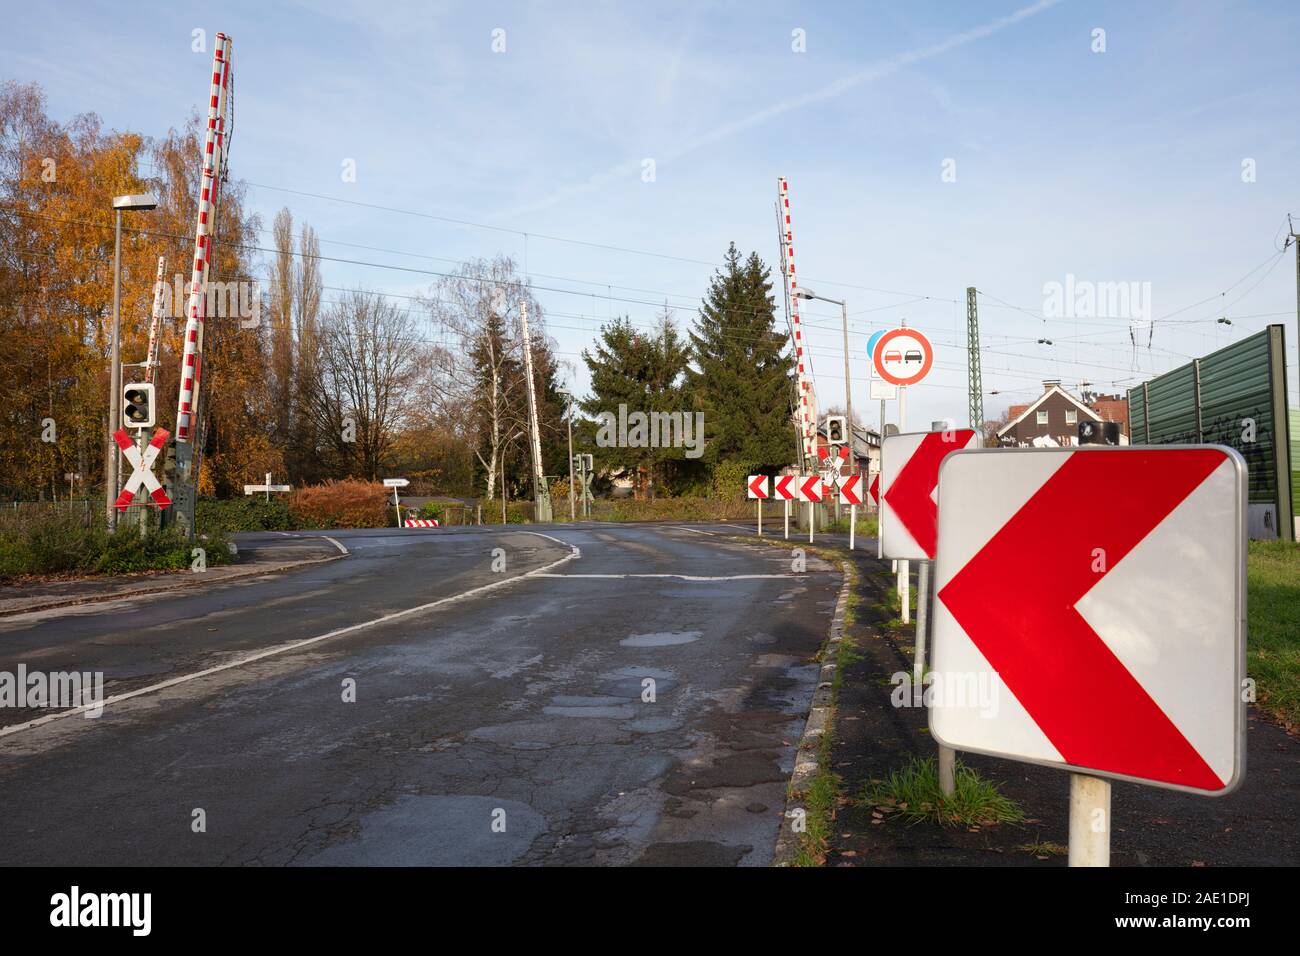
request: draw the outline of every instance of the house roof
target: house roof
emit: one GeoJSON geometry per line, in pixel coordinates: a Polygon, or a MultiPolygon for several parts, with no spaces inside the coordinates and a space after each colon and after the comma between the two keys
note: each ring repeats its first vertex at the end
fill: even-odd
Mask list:
{"type": "Polygon", "coordinates": [[[1082,411],[1096,421],[1102,421],[1101,416],[1094,410],[1057,385],[1052,385],[1035,401],[1026,407],[1020,414],[998,430],[997,435],[1001,437],[1030,415],[1049,397],[1055,393],[1063,396],[1078,409],[1082,411]]]}

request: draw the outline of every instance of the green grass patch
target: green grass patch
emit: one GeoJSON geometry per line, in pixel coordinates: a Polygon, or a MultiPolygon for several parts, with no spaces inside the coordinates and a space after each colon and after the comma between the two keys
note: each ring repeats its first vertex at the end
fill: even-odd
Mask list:
{"type": "Polygon", "coordinates": [[[1248,638],[1247,661],[1248,677],[1255,679],[1258,704],[1285,724],[1293,726],[1300,722],[1300,544],[1283,541],[1251,541],[1249,545],[1247,568],[1248,592],[1248,638]]]}
{"type": "MultiPolygon", "coordinates": [[[[142,537],[137,527],[123,525],[110,535],[102,515],[93,516],[49,510],[20,516],[7,516],[0,520],[0,582],[36,576],[118,574],[157,570],[184,570],[192,567],[192,545],[175,527],[164,530],[154,528],[142,537]]],[[[203,547],[207,566],[229,563],[232,559],[224,536],[215,533],[205,536],[193,546],[203,547]]]]}
{"type": "Polygon", "coordinates": [[[1025,818],[1020,807],[1000,793],[997,784],[983,778],[959,760],[955,763],[955,791],[952,797],[945,797],[940,788],[936,763],[933,758],[914,758],[907,766],[891,773],[884,781],[870,781],[862,787],[856,800],[858,805],[873,808],[885,818],[900,818],[911,824],[926,822],[947,826],[976,826],[1019,822],[1025,818]]]}
{"type": "MultiPolygon", "coordinates": [[[[805,827],[791,865],[798,867],[816,867],[824,864],[836,812],[843,795],[843,779],[831,769],[838,699],[843,680],[844,669],[863,658],[854,640],[847,632],[849,610],[856,605],[857,571],[850,563],[847,567],[849,595],[847,600],[844,627],[839,641],[834,674],[832,678],[830,710],[825,730],[818,744],[818,768],[804,797],[805,827]]],[[[838,564],[838,556],[833,552],[822,551],[821,556],[838,564]]],[[[819,656],[823,660],[830,641],[819,656]]]]}
{"type": "MultiPolygon", "coordinates": [[[[875,537],[878,532],[878,520],[876,514],[860,514],[856,523],[856,535],[875,537]]],[[[829,522],[824,529],[818,529],[824,532],[839,533],[847,533],[849,529],[849,518],[845,513],[841,518],[829,522]]]]}

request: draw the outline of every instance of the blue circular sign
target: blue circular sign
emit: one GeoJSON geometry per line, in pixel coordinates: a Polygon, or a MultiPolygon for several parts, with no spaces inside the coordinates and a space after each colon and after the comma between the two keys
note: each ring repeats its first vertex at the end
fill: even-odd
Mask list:
{"type": "Polygon", "coordinates": [[[869,339],[867,345],[867,352],[869,360],[873,360],[876,345],[881,337],[884,335],[887,330],[881,329],[872,334],[869,339]]]}

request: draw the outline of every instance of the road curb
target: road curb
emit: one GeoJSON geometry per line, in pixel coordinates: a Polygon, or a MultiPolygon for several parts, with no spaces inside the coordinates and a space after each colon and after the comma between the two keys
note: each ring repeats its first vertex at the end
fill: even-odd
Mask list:
{"type": "Polygon", "coordinates": [[[276,573],[339,560],[350,555],[339,554],[263,567],[251,567],[234,570],[215,579],[191,571],[191,577],[166,584],[123,591],[56,600],[14,608],[0,608],[0,618],[9,617],[66,607],[71,607],[163,593],[205,585],[215,585],[252,576],[276,573]]]}
{"type": "Polygon", "coordinates": [[[795,830],[796,821],[806,821],[805,800],[809,787],[819,768],[819,750],[824,734],[832,725],[835,705],[833,683],[844,631],[844,622],[853,579],[853,567],[844,559],[841,563],[842,583],[832,618],[822,664],[808,717],[797,749],[780,830],[774,851],[773,866],[790,866],[796,858],[800,845],[800,833],[795,830]]]}

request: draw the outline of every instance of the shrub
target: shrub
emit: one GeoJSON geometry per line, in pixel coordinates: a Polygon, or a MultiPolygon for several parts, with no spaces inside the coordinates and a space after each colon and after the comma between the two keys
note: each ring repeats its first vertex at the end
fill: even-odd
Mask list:
{"type": "Polygon", "coordinates": [[[751,466],[748,462],[727,460],[718,463],[714,468],[712,486],[712,496],[719,499],[746,498],[745,480],[751,472],[751,466]]]}
{"type": "Polygon", "coordinates": [[[753,502],[740,498],[728,499],[689,497],[642,500],[628,499],[598,500],[592,507],[592,517],[597,520],[617,522],[667,520],[729,521],[755,518],[755,507],[753,502]]]}
{"type": "Polygon", "coordinates": [[[443,521],[444,510],[442,505],[432,502],[428,502],[421,506],[418,512],[418,517],[427,520],[436,520],[442,523],[443,521]]]}
{"type": "Polygon", "coordinates": [[[102,517],[96,516],[88,520],[85,514],[51,510],[40,510],[16,514],[6,514],[0,521],[0,579],[29,574],[63,573],[80,571],[90,566],[103,546],[106,535],[102,517]]]}
{"type": "Polygon", "coordinates": [[[348,479],[302,488],[292,493],[289,504],[292,515],[300,528],[369,528],[388,527],[391,522],[388,510],[389,502],[383,484],[348,479]]]}
{"type": "MultiPolygon", "coordinates": [[[[112,534],[108,534],[102,517],[94,516],[88,521],[85,515],[43,511],[9,519],[0,524],[0,580],[29,575],[74,574],[112,574],[156,570],[182,570],[191,566],[190,542],[174,527],[165,530],[153,529],[142,538],[138,527],[124,525],[112,534]]],[[[232,559],[225,538],[218,534],[209,536],[199,544],[206,549],[208,565],[229,563],[232,559]]]]}
{"type": "Polygon", "coordinates": [[[256,495],[237,499],[220,499],[204,498],[199,500],[196,507],[196,525],[200,532],[232,532],[277,530],[282,531],[295,530],[297,526],[288,501],[283,498],[268,500],[256,495]]]}

